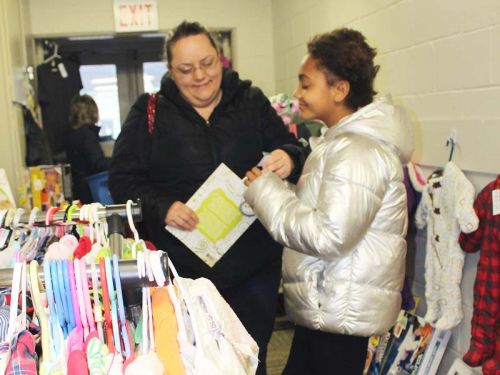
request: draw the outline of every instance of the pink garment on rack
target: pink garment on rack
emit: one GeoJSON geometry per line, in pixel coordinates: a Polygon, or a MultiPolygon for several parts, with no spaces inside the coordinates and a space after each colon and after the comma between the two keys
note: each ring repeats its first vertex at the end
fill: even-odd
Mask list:
{"type": "Polygon", "coordinates": [[[67,368],[67,374],[76,375],[89,375],[88,365],[85,352],[82,350],[77,350],[70,352],[68,359],[67,368]]]}
{"type": "Polygon", "coordinates": [[[37,372],[35,356],[35,341],[33,335],[27,330],[23,330],[12,340],[11,347],[11,356],[4,375],[16,375],[20,374],[29,375],[37,375],[37,372]]]}

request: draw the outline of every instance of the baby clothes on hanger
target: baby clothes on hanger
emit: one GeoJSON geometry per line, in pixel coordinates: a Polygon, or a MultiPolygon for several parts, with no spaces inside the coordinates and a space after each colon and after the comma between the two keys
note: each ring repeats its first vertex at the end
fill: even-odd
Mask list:
{"type": "Polygon", "coordinates": [[[471,253],[481,250],[474,287],[474,307],[471,325],[471,339],[470,346],[463,358],[464,362],[473,367],[483,365],[483,374],[491,375],[500,373],[500,174],[496,179],[487,185],[478,195],[474,204],[474,208],[479,220],[479,226],[477,230],[471,233],[462,233],[459,238],[460,244],[465,252],[471,253]],[[494,195],[498,195],[498,203],[494,203],[494,195]]]}
{"type": "Polygon", "coordinates": [[[26,263],[16,262],[14,266],[12,280],[12,289],[8,332],[6,338],[8,345],[2,345],[0,360],[0,373],[8,375],[15,375],[20,374],[37,375],[36,364],[35,341],[32,334],[27,328],[26,301],[27,273],[27,268],[26,263]],[[18,305],[19,297],[21,297],[21,313],[18,315],[18,305]]]}
{"type": "Polygon", "coordinates": [[[26,375],[37,375],[37,371],[35,347],[35,340],[32,334],[27,330],[23,330],[16,335],[11,344],[11,357],[4,375],[17,375],[21,374],[26,375]]]}
{"type": "Polygon", "coordinates": [[[153,320],[155,336],[155,344],[157,355],[163,364],[165,375],[182,375],[185,373],[184,366],[181,359],[179,345],[177,340],[178,328],[174,308],[167,291],[166,287],[161,288],[157,288],[152,291],[152,300],[153,320]]]}
{"type": "Polygon", "coordinates": [[[9,319],[9,307],[7,306],[1,306],[0,309],[0,342],[2,342],[5,340],[8,329],[9,319]]]}
{"type": "Polygon", "coordinates": [[[469,233],[475,230],[478,224],[478,219],[473,209],[474,188],[459,168],[452,162],[448,162],[442,171],[434,172],[429,178],[415,216],[416,224],[419,229],[423,229],[427,224],[427,239],[425,263],[425,276],[426,286],[425,293],[427,305],[426,321],[436,324],[436,328],[445,330],[450,329],[458,325],[463,317],[461,292],[460,287],[464,262],[464,254],[459,245],[458,240],[460,232],[469,233]]]}

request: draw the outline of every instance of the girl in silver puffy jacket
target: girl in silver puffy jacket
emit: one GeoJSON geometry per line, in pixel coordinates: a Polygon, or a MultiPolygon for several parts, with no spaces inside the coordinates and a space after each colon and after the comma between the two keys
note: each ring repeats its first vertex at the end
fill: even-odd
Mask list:
{"type": "Polygon", "coordinates": [[[308,43],[308,52],[300,68],[298,85],[295,94],[299,101],[302,118],[323,120],[328,129],[315,144],[294,190],[273,173],[255,168],[247,173],[248,189],[244,197],[253,208],[257,216],[274,238],[285,246],[283,268],[285,303],[288,316],[296,325],[292,346],[284,374],[362,374],[369,336],[387,331],[395,321],[401,305],[401,292],[405,266],[407,218],[406,199],[402,165],[409,161],[413,150],[413,142],[410,126],[402,110],[392,104],[389,97],[374,98],[373,82],[379,67],[373,64],[376,51],[368,45],[363,35],[357,31],[345,28],[317,36],[308,43]]]}

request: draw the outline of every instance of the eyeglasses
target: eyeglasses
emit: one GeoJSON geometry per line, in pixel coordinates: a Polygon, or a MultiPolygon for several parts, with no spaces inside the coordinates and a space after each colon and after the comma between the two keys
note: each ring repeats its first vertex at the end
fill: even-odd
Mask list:
{"type": "Polygon", "coordinates": [[[185,76],[192,75],[198,68],[204,72],[208,72],[212,70],[217,67],[219,59],[215,56],[209,56],[200,61],[199,65],[189,64],[182,64],[178,66],[173,66],[171,69],[178,73],[185,76]]]}

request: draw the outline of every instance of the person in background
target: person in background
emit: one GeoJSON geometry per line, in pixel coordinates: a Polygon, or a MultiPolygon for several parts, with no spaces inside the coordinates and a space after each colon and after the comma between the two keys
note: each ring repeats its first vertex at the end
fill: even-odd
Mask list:
{"type": "Polygon", "coordinates": [[[296,325],[291,350],[284,374],[361,374],[367,353],[368,337],[386,332],[395,322],[401,306],[401,295],[405,266],[407,219],[406,196],[403,180],[403,165],[407,163],[414,151],[410,125],[401,109],[392,105],[387,96],[374,100],[373,82],[379,67],[373,64],[376,50],[370,47],[361,33],[350,29],[340,29],[315,37],[308,44],[308,52],[299,70],[299,82],[295,92],[303,119],[321,119],[329,129],[313,147],[295,190],[291,190],[276,174],[254,168],[246,174],[248,188],[244,196],[262,223],[276,240],[285,246],[283,272],[286,312],[296,325]]]}
{"type": "Polygon", "coordinates": [[[87,95],[77,95],[72,99],[70,109],[70,129],[66,144],[67,159],[71,166],[73,185],[73,199],[78,199],[83,203],[89,203],[93,202],[91,192],[88,184],[84,178],[108,170],[111,164],[111,159],[105,157],[101,148],[99,141],[99,133],[100,127],[96,125],[99,120],[99,113],[97,105],[91,96],[87,95]]]}
{"type": "Polygon", "coordinates": [[[295,141],[260,89],[251,85],[250,81],[241,80],[236,72],[222,66],[219,51],[211,35],[198,23],[185,21],[176,27],[171,37],[165,44],[169,74],[163,80],[156,104],[154,130],[149,135],[147,122],[148,94],[141,96],[131,109],[115,145],[109,180],[109,187],[115,202],[124,202],[129,199],[141,199],[143,210],[143,221],[149,233],[149,239],[160,249],[166,250],[182,277],[192,278],[205,277],[212,281],[259,346],[259,361],[258,374],[266,374],[265,362],[268,342],[271,336],[277,307],[277,298],[281,272],[282,246],[274,242],[259,222],[255,221],[215,265],[210,267],[164,228],[166,224],[185,231],[195,230],[199,218],[185,203],[220,164],[224,163],[240,177],[263,158],[263,152],[268,152],[264,167],[284,179],[296,179],[300,174],[305,157],[303,148],[295,141]]]}

